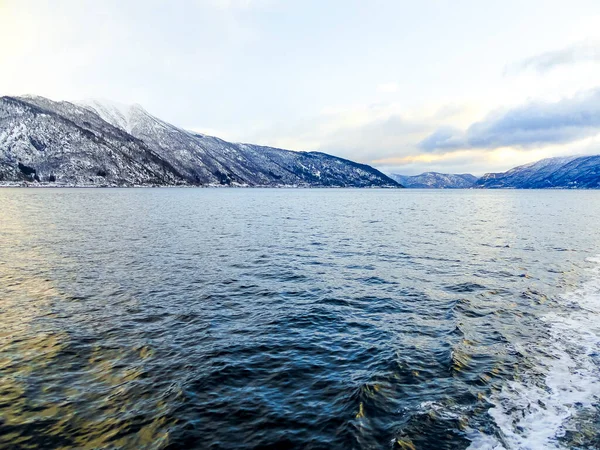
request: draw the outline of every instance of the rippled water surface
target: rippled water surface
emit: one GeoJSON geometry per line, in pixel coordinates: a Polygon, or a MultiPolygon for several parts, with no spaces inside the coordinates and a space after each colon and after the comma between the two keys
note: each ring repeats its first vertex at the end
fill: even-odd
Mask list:
{"type": "Polygon", "coordinates": [[[268,190],[264,189],[0,189],[0,448],[74,448],[331,449],[600,448],[600,259],[600,191],[268,190]]]}

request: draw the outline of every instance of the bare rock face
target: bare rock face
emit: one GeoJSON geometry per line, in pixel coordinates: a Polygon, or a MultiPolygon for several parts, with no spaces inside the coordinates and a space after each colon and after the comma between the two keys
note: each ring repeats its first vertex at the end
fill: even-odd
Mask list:
{"type": "Polygon", "coordinates": [[[42,97],[0,97],[0,182],[47,182],[81,186],[86,185],[214,185],[260,186],[368,187],[401,187],[398,183],[372,167],[318,152],[295,152],[275,148],[228,142],[217,138],[183,130],[152,116],[139,105],[125,106],[96,101],[79,104],[52,101],[42,97]]]}

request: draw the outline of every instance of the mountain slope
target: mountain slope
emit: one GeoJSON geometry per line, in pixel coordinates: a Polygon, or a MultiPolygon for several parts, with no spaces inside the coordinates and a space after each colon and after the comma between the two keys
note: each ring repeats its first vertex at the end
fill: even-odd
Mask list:
{"type": "Polygon", "coordinates": [[[135,137],[143,141],[154,151],[185,175],[190,182],[204,184],[214,184],[262,186],[293,185],[328,186],[349,186],[360,187],[375,186],[398,187],[395,182],[374,168],[318,152],[297,152],[248,144],[231,143],[218,138],[192,132],[176,127],[153,116],[137,105],[126,108],[119,105],[111,105],[95,100],[83,104],[114,125],[125,129],[135,137]]]}
{"type": "Polygon", "coordinates": [[[408,176],[397,174],[391,174],[390,177],[407,188],[434,188],[449,189],[468,188],[472,187],[477,179],[478,178],[470,174],[445,174],[434,172],[428,172],[414,176],[408,176]]]}
{"type": "Polygon", "coordinates": [[[539,189],[544,188],[600,188],[600,156],[587,156],[585,157],[568,157],[550,158],[526,165],[516,167],[504,173],[487,173],[476,182],[476,187],[487,188],[539,189]]]}
{"type": "Polygon", "coordinates": [[[94,184],[144,185],[161,184],[175,184],[183,178],[177,171],[137,139],[119,129],[112,126],[85,109],[66,102],[58,104],[39,97],[16,98],[3,96],[0,100],[0,181],[59,181],[63,183],[79,185],[94,184]],[[63,114],[66,109],[70,114],[63,114]]]}
{"type": "Polygon", "coordinates": [[[216,138],[180,129],[149,114],[140,105],[124,106],[94,101],[81,105],[68,102],[58,102],[35,96],[0,98],[0,182],[31,181],[54,182],[76,185],[217,185],[274,186],[399,187],[397,183],[372,167],[318,152],[296,152],[247,144],[235,144],[216,138]]]}

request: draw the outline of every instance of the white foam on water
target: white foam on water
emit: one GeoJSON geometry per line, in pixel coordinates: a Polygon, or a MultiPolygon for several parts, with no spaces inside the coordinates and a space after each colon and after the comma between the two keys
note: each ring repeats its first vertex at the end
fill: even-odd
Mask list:
{"type": "Polygon", "coordinates": [[[472,441],[469,449],[507,449],[541,449],[564,448],[559,440],[574,424],[568,420],[586,410],[592,411],[600,399],[600,369],[593,359],[600,353],[600,258],[589,258],[596,265],[592,270],[592,279],[584,284],[582,288],[563,296],[565,309],[550,313],[540,319],[549,327],[550,339],[529,344],[542,349],[547,355],[538,359],[540,372],[544,374],[543,383],[536,376],[525,377],[516,381],[508,381],[499,392],[486,399],[494,405],[489,411],[500,431],[502,439],[487,435],[475,430],[469,430],[469,437],[472,441]]]}

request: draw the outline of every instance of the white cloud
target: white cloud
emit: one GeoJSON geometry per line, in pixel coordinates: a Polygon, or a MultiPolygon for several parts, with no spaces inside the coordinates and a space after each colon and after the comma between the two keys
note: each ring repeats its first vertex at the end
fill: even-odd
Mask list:
{"type": "Polygon", "coordinates": [[[388,83],[383,83],[378,85],[376,90],[380,93],[393,93],[397,92],[399,89],[398,83],[390,82],[388,83]]]}
{"type": "Polygon", "coordinates": [[[207,4],[214,7],[225,10],[246,10],[254,8],[263,8],[272,4],[274,0],[200,0],[199,3],[202,4],[207,4]]]}

